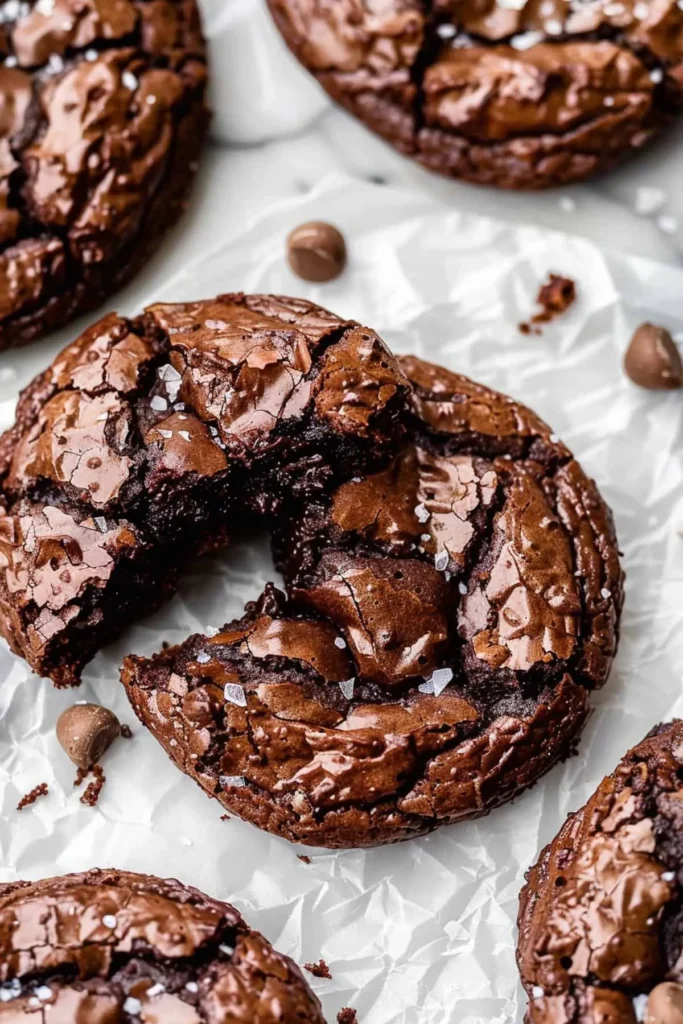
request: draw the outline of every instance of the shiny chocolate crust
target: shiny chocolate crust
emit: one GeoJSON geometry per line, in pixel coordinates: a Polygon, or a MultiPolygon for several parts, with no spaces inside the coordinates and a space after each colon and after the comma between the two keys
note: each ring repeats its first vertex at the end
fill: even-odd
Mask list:
{"type": "Polygon", "coordinates": [[[319,1003],[295,963],[275,951],[261,935],[249,928],[234,908],[176,881],[111,870],[92,871],[30,883],[0,885],[0,1023],[7,1024],[35,1021],[47,1024],[122,1024],[134,1020],[151,1024],[284,1024],[324,1024],[319,1003]]]}
{"type": "Polygon", "coordinates": [[[308,498],[392,450],[408,390],[408,382],[376,333],[301,300],[237,294],[195,303],[155,305],[132,321],[110,313],[83,333],[21,394],[14,427],[0,439],[0,632],[35,671],[61,685],[76,684],[83,665],[125,625],[159,606],[174,591],[178,570],[190,556],[225,544],[230,529],[248,519],[272,520],[291,500],[308,498]]]}
{"type": "Polygon", "coordinates": [[[675,0],[529,0],[507,4],[496,0],[268,0],[273,17],[292,51],[335,99],[392,144],[435,171],[478,183],[518,189],[535,189],[572,183],[602,172],[658,135],[681,109],[683,75],[683,12],[675,0]]]}
{"type": "Polygon", "coordinates": [[[410,356],[398,360],[414,390],[405,418],[406,434],[395,455],[381,466],[309,497],[275,524],[273,549],[287,586],[287,596],[269,588],[241,621],[227,624],[216,637],[195,636],[151,659],[128,657],[121,676],[137,714],[178,766],[230,811],[275,834],[310,845],[333,847],[367,846],[409,838],[462,819],[480,815],[515,796],[572,751],[588,711],[590,691],[604,684],[615,649],[622,598],[622,577],[610,513],[570,453],[532,412],[502,395],[410,356]]]}
{"type": "Polygon", "coordinates": [[[0,24],[0,349],[25,342],[54,329],[95,306],[141,268],[184,208],[208,124],[205,47],[195,0],[25,0],[4,4],[0,24]]]}
{"type": "MultiPolygon", "coordinates": [[[[529,999],[526,1024],[630,1024],[643,1019],[644,1000],[660,983],[671,982],[674,990],[683,980],[683,912],[680,905],[683,880],[683,721],[657,726],[643,742],[631,749],[581,810],[571,814],[555,839],[543,851],[529,874],[520,898],[518,964],[529,999]]],[[[645,1021],[673,1024],[678,1016],[645,1013],[645,1021]]]]}

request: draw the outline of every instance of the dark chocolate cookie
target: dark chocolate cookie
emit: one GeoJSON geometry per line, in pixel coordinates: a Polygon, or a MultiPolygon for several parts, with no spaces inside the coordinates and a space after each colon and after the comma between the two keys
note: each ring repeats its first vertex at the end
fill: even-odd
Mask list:
{"type": "Polygon", "coordinates": [[[141,268],[184,207],[207,126],[205,47],[195,0],[12,0],[3,4],[0,20],[0,349],[36,338],[95,306],[141,268]]]}
{"type": "Polygon", "coordinates": [[[274,18],[291,49],[334,98],[400,150],[414,156],[431,169],[460,178],[506,188],[534,189],[580,181],[604,170],[655,137],[680,109],[683,53],[683,12],[675,0],[571,0],[290,0],[268,0],[274,18]]]}
{"type": "Polygon", "coordinates": [[[234,908],[175,881],[124,872],[96,870],[37,882],[0,885],[0,1021],[9,1024],[36,1020],[51,1024],[107,1024],[140,1020],[153,1024],[222,1024],[240,1021],[263,1024],[324,1024],[320,1005],[293,961],[277,953],[261,935],[251,930],[234,908]]]}
{"type": "Polygon", "coordinates": [[[683,882],[683,720],[655,727],[644,741],[629,751],[582,809],[573,813],[530,871],[520,900],[518,961],[522,979],[530,1000],[525,1021],[531,1024],[631,1024],[644,1020],[649,1024],[679,1024],[683,1010],[683,914],[680,895],[683,882]]]}
{"type": "Polygon", "coordinates": [[[274,549],[287,584],[287,597],[270,588],[245,616],[212,637],[195,636],[151,659],[127,658],[122,678],[137,713],[180,767],[232,812],[287,839],[328,847],[365,846],[408,838],[462,818],[480,815],[513,797],[572,751],[588,710],[590,691],[604,683],[614,653],[623,582],[610,515],[596,490],[565,447],[531,411],[503,396],[413,357],[398,361],[414,388],[403,445],[380,470],[358,474],[291,507],[276,523],[274,549]]]}
{"type": "Polygon", "coordinates": [[[269,296],[226,295],[210,301],[152,307],[135,320],[108,315],[77,338],[21,395],[14,427],[0,439],[0,562],[0,632],[36,672],[63,686],[77,682],[82,666],[127,624],[158,606],[174,591],[178,571],[189,556],[224,545],[228,530],[247,521],[272,521],[289,501],[307,499],[392,450],[409,385],[376,333],[303,301],[269,296]]]}

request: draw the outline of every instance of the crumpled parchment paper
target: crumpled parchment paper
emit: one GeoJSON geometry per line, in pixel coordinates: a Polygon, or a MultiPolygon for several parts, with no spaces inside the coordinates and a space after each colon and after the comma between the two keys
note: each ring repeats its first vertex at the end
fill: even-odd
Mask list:
{"type": "MultiPolygon", "coordinates": [[[[235,819],[222,823],[221,808],[174,768],[158,744],[134,721],[117,676],[126,652],[153,653],[162,645],[237,616],[273,574],[266,537],[242,537],[221,557],[197,561],[186,573],[179,595],[161,612],[133,628],[92,662],[79,692],[59,692],[30,674],[23,662],[0,648],[0,880],[38,877],[96,866],[112,866],[176,877],[235,903],[278,948],[302,962],[325,958],[334,979],[312,981],[331,1023],[342,1006],[355,1006],[361,1024],[489,1024],[521,1021],[524,1005],[514,961],[516,903],[525,871],[571,810],[581,805],[626,750],[660,720],[682,712],[683,648],[683,402],[680,393],[646,393],[629,384],[620,367],[623,350],[635,326],[645,318],[663,323],[683,338],[683,270],[599,250],[589,241],[527,227],[516,227],[454,212],[398,191],[334,178],[323,183],[315,195],[272,209],[237,240],[230,239],[148,299],[182,300],[235,289],[300,294],[374,327],[396,351],[418,353],[520,398],[548,420],[598,481],[615,514],[628,578],[620,655],[581,741],[580,753],[517,801],[478,822],[450,827],[427,838],[368,852],[313,852],[310,866],[297,859],[297,849],[235,819]],[[96,809],[82,807],[73,788],[75,770],[56,743],[53,724],[59,712],[76,699],[92,699],[112,707],[134,730],[133,740],[119,740],[105,757],[106,786],[96,809]],[[297,222],[327,218],[346,231],[351,260],[344,277],[327,286],[311,286],[295,278],[284,263],[284,236],[297,222]],[[571,310],[537,336],[523,336],[516,327],[533,311],[536,291],[550,269],[576,279],[580,298],[571,310]],[[19,814],[15,809],[21,795],[46,780],[50,794],[19,814]]],[[[0,356],[0,426],[9,422],[17,384],[1,370],[12,355],[0,356]]],[[[20,376],[43,369],[46,354],[25,352],[20,376]]]]}

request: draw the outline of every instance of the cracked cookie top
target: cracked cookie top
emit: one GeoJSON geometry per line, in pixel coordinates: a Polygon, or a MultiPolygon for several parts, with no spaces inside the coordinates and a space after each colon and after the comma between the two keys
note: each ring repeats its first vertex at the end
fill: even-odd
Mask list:
{"type": "Polygon", "coordinates": [[[676,1024],[683,1004],[683,935],[680,892],[682,873],[683,721],[657,726],[644,741],[629,751],[583,808],[570,816],[554,841],[545,849],[529,874],[520,900],[518,962],[529,1002],[525,1020],[530,1024],[595,1024],[608,1020],[614,1024],[635,1024],[639,1019],[658,1024],[676,1024]]]}
{"type": "Polygon", "coordinates": [[[558,438],[528,408],[462,377],[409,356],[398,361],[413,389],[404,417],[405,434],[392,457],[296,504],[274,524],[274,551],[288,594],[268,588],[260,600],[213,637],[195,636],[151,659],[127,658],[122,677],[136,711],[179,767],[230,810],[268,830],[296,841],[323,846],[364,846],[406,838],[485,811],[511,798],[571,751],[588,710],[589,691],[604,684],[615,648],[623,582],[610,515],[596,489],[558,438]]]}
{"type": "Polygon", "coordinates": [[[132,1020],[173,1024],[220,1024],[226,1020],[267,1023],[287,1020],[324,1024],[320,1006],[295,964],[272,949],[263,937],[249,928],[235,909],[177,882],[124,872],[94,870],[83,874],[0,886],[0,1020],[5,1024],[35,1020],[59,1024],[108,1024],[132,1020]]]}
{"type": "Polygon", "coordinates": [[[15,426],[0,439],[0,467],[3,507],[0,511],[0,629],[15,651],[60,685],[76,682],[81,668],[99,647],[134,618],[162,602],[172,591],[179,566],[191,555],[225,544],[229,531],[250,517],[270,523],[296,500],[308,498],[392,450],[409,384],[376,333],[301,300],[236,294],[200,302],[151,306],[133,321],[110,313],[83,333],[24,391],[17,408],[15,426]]]}
{"type": "Polygon", "coordinates": [[[0,347],[22,342],[54,328],[96,304],[140,267],[163,231],[180,213],[208,120],[204,99],[206,80],[205,49],[195,0],[6,0],[0,6],[0,347]]]}
{"type": "Polygon", "coordinates": [[[538,188],[581,180],[605,169],[655,136],[680,108],[683,52],[683,12],[675,0],[628,0],[623,4],[604,0],[529,0],[507,4],[496,0],[268,0],[274,18],[291,49],[335,98],[405,153],[412,154],[433,170],[478,182],[513,188],[538,188]]]}

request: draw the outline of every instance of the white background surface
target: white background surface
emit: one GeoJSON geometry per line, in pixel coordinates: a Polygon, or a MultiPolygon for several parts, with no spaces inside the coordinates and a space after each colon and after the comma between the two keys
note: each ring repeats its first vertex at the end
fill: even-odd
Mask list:
{"type": "MultiPolygon", "coordinates": [[[[444,209],[418,194],[328,178],[314,193],[269,209],[238,238],[214,217],[213,250],[192,267],[184,264],[211,236],[200,215],[180,230],[183,244],[166,254],[120,298],[119,307],[131,312],[148,299],[181,299],[233,289],[296,292],[371,325],[398,351],[422,354],[517,396],[545,416],[596,478],[615,513],[628,579],[621,652],[576,756],[519,800],[479,822],[455,826],[421,840],[371,852],[315,853],[309,866],[296,859],[297,849],[237,820],[220,822],[221,808],[174,768],[158,744],[135,723],[117,678],[120,661],[129,652],[147,653],[236,616],[272,574],[266,544],[240,543],[220,559],[199,562],[187,573],[180,593],[165,610],[134,628],[92,662],[79,693],[58,692],[29,674],[24,664],[0,648],[0,880],[40,877],[100,864],[175,876],[233,902],[276,946],[301,962],[325,958],[333,981],[311,979],[331,1024],[344,1004],[357,1007],[360,1024],[492,1024],[522,1020],[514,954],[514,924],[522,875],[571,809],[580,805],[633,741],[677,708],[683,672],[682,486],[683,408],[680,394],[645,393],[631,386],[620,370],[621,353],[634,326],[646,317],[668,324],[683,341],[683,269],[600,251],[588,241],[530,227],[518,228],[444,209]],[[75,699],[97,699],[135,727],[132,741],[119,740],[103,761],[108,780],[97,809],[83,808],[72,788],[74,770],[57,745],[53,730],[57,714],[75,699]],[[284,238],[292,225],[322,215],[336,222],[348,236],[351,260],[347,273],[333,284],[315,288],[293,278],[284,261],[284,238]],[[515,325],[529,316],[539,283],[551,269],[577,279],[580,300],[540,337],[520,335],[515,325]],[[20,814],[14,810],[19,797],[44,780],[51,794],[20,814]]],[[[5,359],[3,414],[8,420],[17,383],[41,369],[57,342],[53,339],[5,359]]]]}

